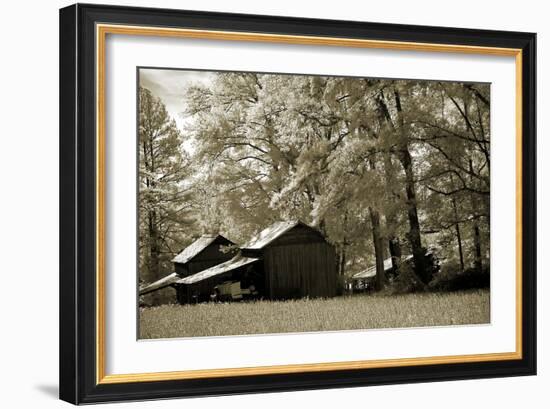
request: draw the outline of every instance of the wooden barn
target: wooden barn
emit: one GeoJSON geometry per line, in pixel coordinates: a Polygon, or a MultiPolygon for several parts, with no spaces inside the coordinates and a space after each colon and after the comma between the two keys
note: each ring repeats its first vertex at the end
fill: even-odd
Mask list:
{"type": "Polygon", "coordinates": [[[234,252],[221,251],[223,246],[229,246],[235,244],[220,234],[216,235],[204,235],[196,240],[177,255],[172,260],[175,272],[155,282],[140,289],[140,296],[168,286],[174,286],[177,292],[177,298],[180,303],[188,303],[188,288],[177,284],[179,280],[224,262],[230,259],[234,256],[234,252]]]}
{"type": "Polygon", "coordinates": [[[335,248],[326,239],[320,231],[299,221],[277,222],[261,232],[241,248],[241,256],[260,259],[258,268],[262,273],[264,281],[263,288],[265,297],[271,299],[278,299],[312,297],[331,297],[337,294],[337,266],[335,248]]]}
{"type": "Polygon", "coordinates": [[[328,243],[320,231],[299,221],[276,222],[241,247],[238,254],[220,263],[193,274],[185,271],[185,276],[178,274],[177,267],[175,273],[146,287],[154,290],[167,285],[172,285],[178,288],[178,300],[182,303],[206,300],[215,292],[220,285],[239,282],[243,290],[250,290],[267,299],[285,299],[309,297],[331,297],[337,295],[337,266],[334,246],[328,243]]]}
{"type": "Polygon", "coordinates": [[[177,283],[194,287],[199,292],[192,295],[196,298],[205,299],[218,285],[228,282],[239,282],[243,289],[253,288],[261,296],[268,299],[284,299],[308,297],[331,297],[337,294],[337,277],[335,248],[327,242],[321,232],[299,221],[289,222],[278,222],[265,229],[243,246],[238,254],[230,260],[223,263],[182,279],[177,283]]]}

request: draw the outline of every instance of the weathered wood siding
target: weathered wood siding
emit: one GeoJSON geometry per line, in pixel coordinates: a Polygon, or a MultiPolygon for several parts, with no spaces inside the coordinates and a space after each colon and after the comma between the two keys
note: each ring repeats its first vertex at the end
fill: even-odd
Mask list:
{"type": "Polygon", "coordinates": [[[266,274],[266,292],[271,299],[279,299],[308,297],[334,297],[337,292],[337,271],[335,250],[317,231],[301,226],[297,226],[263,249],[264,267],[266,274]]]}
{"type": "Polygon", "coordinates": [[[175,268],[175,272],[184,277],[194,274],[221,263],[229,260],[234,256],[234,252],[225,252],[220,251],[220,246],[227,246],[232,244],[231,242],[220,237],[185,264],[178,263],[174,263],[175,268]]]}
{"type": "MultiPolygon", "coordinates": [[[[179,274],[182,278],[192,275],[222,263],[231,259],[236,254],[233,252],[227,252],[225,253],[220,250],[220,246],[225,246],[233,244],[229,241],[219,237],[211,244],[185,264],[175,263],[175,272],[179,274]]],[[[206,300],[211,293],[214,286],[214,280],[206,280],[192,285],[177,285],[177,299],[180,304],[192,302],[191,296],[195,295],[206,300]]],[[[222,277],[219,279],[227,279],[227,277],[222,277]]]]}

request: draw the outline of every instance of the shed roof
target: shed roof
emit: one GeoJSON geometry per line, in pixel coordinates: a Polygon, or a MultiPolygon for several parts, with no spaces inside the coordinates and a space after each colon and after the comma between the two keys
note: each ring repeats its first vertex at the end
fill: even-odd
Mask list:
{"type": "Polygon", "coordinates": [[[167,276],[158,280],[139,289],[139,295],[143,295],[151,292],[168,286],[174,283],[180,279],[180,276],[174,272],[167,276]]]}
{"type": "Polygon", "coordinates": [[[173,263],[185,264],[213,243],[216,239],[221,238],[231,242],[224,237],[218,234],[219,235],[203,235],[187,247],[175,257],[172,260],[173,263]]]}
{"type": "MultiPolygon", "coordinates": [[[[374,265],[370,267],[351,276],[352,279],[361,279],[370,278],[376,276],[376,265],[374,265]]],[[[392,259],[391,257],[384,260],[384,271],[388,270],[392,268],[392,259]]],[[[412,255],[407,255],[409,256],[404,257],[403,261],[407,261],[413,257],[412,255]]]]}
{"type": "Polygon", "coordinates": [[[227,261],[212,267],[190,276],[181,279],[177,281],[177,284],[193,284],[218,275],[234,270],[238,268],[255,262],[259,260],[259,258],[245,257],[239,254],[230,260],[227,261]]]}
{"type": "Polygon", "coordinates": [[[276,222],[263,230],[246,243],[242,248],[247,249],[254,249],[258,250],[261,249],[285,233],[298,225],[301,225],[312,228],[304,223],[298,220],[293,221],[286,221],[276,222]]]}

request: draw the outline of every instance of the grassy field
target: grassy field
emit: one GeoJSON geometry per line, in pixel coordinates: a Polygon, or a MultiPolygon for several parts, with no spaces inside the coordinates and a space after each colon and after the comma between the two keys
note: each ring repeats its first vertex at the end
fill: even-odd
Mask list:
{"type": "Polygon", "coordinates": [[[140,309],[140,339],[183,337],[235,335],[340,330],[434,326],[490,323],[489,290],[475,290],[461,292],[443,293],[425,293],[387,296],[381,295],[360,295],[327,299],[318,299],[287,301],[261,301],[241,303],[212,303],[192,305],[168,305],[140,309]]]}

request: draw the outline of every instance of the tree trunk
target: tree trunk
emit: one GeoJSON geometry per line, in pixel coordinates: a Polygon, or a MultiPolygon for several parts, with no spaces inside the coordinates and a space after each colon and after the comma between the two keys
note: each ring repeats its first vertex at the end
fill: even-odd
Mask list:
{"type": "Polygon", "coordinates": [[[340,276],[344,276],[345,272],[346,254],[346,243],[344,242],[341,248],[339,258],[339,267],[338,272],[340,276]]]}
{"type": "MultiPolygon", "coordinates": [[[[387,238],[390,255],[392,263],[392,268],[394,275],[398,275],[401,261],[401,247],[399,239],[397,236],[397,216],[395,210],[392,205],[390,205],[386,215],[387,238]]],[[[396,183],[394,166],[389,152],[384,152],[384,165],[386,190],[393,195],[396,183]]]]}
{"type": "Polygon", "coordinates": [[[369,211],[372,228],[372,235],[375,253],[376,267],[376,276],[375,287],[377,291],[378,291],[384,288],[385,280],[384,263],[383,244],[382,237],[380,233],[380,217],[378,211],[374,210],[373,208],[369,207],[369,211]]]}
{"type": "MultiPolygon", "coordinates": [[[[372,207],[369,207],[369,212],[372,229],[372,236],[375,253],[376,279],[375,284],[375,288],[378,292],[383,289],[386,280],[384,268],[384,255],[383,238],[380,229],[380,213],[372,207]]],[[[369,160],[370,170],[376,170],[376,164],[374,160],[369,160]]]]}
{"type": "Polygon", "coordinates": [[[401,153],[401,162],[405,171],[405,176],[407,203],[407,212],[409,224],[409,229],[408,238],[413,255],[414,265],[414,269],[417,276],[426,284],[431,280],[431,275],[427,270],[425,263],[425,250],[422,246],[420,231],[420,226],[418,217],[414,179],[412,167],[412,160],[409,152],[406,147],[401,153]]]}
{"type": "MultiPolygon", "coordinates": [[[[159,275],[159,244],[157,227],[156,222],[156,213],[154,210],[150,210],[148,214],[149,252],[149,264],[148,266],[150,281],[153,282],[161,278],[159,275]]],[[[160,297],[158,291],[152,292],[152,300],[155,305],[160,301],[160,297]]]]}
{"type": "MultiPolygon", "coordinates": [[[[464,260],[462,242],[461,233],[459,223],[458,211],[455,197],[453,195],[451,198],[451,202],[453,210],[455,226],[455,231],[457,239],[458,245],[460,265],[460,272],[464,272],[464,260]]],[[[452,174],[450,174],[450,178],[451,186],[454,186],[454,182],[452,174]]]]}
{"type": "Polygon", "coordinates": [[[460,271],[463,272],[464,270],[464,260],[462,242],[460,228],[458,221],[458,215],[456,201],[454,197],[452,199],[452,204],[454,213],[455,221],[455,229],[458,245],[460,264],[460,271]]]}
{"type": "Polygon", "coordinates": [[[413,254],[414,268],[416,274],[426,285],[431,279],[431,271],[428,271],[425,258],[425,250],[422,246],[417,208],[414,174],[412,166],[412,159],[408,145],[408,140],[405,134],[401,103],[399,92],[395,89],[394,94],[398,116],[399,130],[398,141],[399,139],[399,153],[398,157],[405,173],[407,213],[410,227],[408,237],[411,248],[413,254]]]}
{"type": "Polygon", "coordinates": [[[392,269],[395,276],[399,275],[399,270],[401,262],[401,246],[399,238],[395,237],[389,237],[389,247],[390,255],[392,263],[392,269]]]}
{"type": "MultiPolygon", "coordinates": [[[[474,238],[473,242],[474,246],[474,267],[477,271],[481,272],[482,268],[482,261],[481,240],[478,219],[475,218],[473,221],[473,234],[474,238]]],[[[475,196],[472,193],[471,198],[471,211],[472,215],[477,214],[476,210],[477,205],[475,196]]],[[[469,161],[469,167],[470,173],[473,173],[473,162],[471,158],[469,161]]]]}
{"type": "MultiPolygon", "coordinates": [[[[398,225],[395,209],[390,205],[386,215],[387,238],[389,250],[392,263],[392,268],[394,275],[398,275],[401,261],[401,245],[399,239],[396,234],[398,225]]],[[[395,191],[397,183],[395,176],[395,168],[391,156],[392,154],[386,150],[383,155],[384,161],[384,171],[386,191],[395,196],[395,191]]],[[[395,132],[396,130],[391,118],[388,108],[382,96],[377,101],[379,109],[379,122],[381,126],[385,123],[395,132]]],[[[393,197],[388,200],[392,201],[393,197]]]]}
{"type": "Polygon", "coordinates": [[[481,272],[482,270],[482,264],[481,247],[480,230],[477,221],[474,221],[474,227],[473,225],[474,235],[474,267],[476,271],[481,272]]]}
{"type": "Polygon", "coordinates": [[[344,234],[343,238],[340,252],[339,267],[339,274],[340,276],[344,276],[345,272],[346,256],[346,249],[348,245],[347,237],[345,232],[347,228],[348,216],[348,210],[346,209],[344,213],[343,228],[344,226],[344,234]]]}

